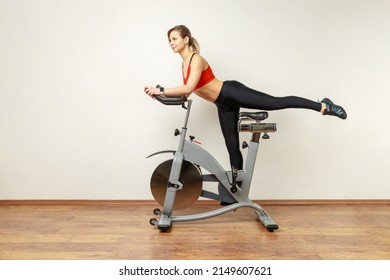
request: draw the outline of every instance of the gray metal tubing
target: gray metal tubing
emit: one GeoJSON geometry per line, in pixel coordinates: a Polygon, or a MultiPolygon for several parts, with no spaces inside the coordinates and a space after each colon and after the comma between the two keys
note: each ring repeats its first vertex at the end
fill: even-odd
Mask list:
{"type": "Polygon", "coordinates": [[[216,159],[208,152],[200,146],[188,140],[185,140],[183,151],[184,159],[190,162],[193,162],[199,165],[215,176],[218,180],[220,182],[225,186],[230,186],[226,172],[216,159]]]}
{"type": "Polygon", "coordinates": [[[187,131],[187,127],[190,113],[192,104],[192,100],[188,100],[187,111],[185,117],[185,118],[182,129],[180,135],[180,139],[179,143],[178,152],[182,152],[183,151],[183,147],[187,131]]]}
{"type": "Polygon", "coordinates": [[[177,152],[174,157],[172,165],[171,172],[170,170],[169,182],[175,185],[179,186],[179,189],[182,189],[183,185],[180,181],[180,176],[183,160],[183,155],[181,152],[177,152]]]}
{"type": "Polygon", "coordinates": [[[243,175],[244,177],[242,181],[241,188],[242,191],[245,196],[248,196],[249,194],[252,179],[255,165],[259,146],[259,144],[260,143],[251,141],[249,145],[248,150],[247,156],[245,164],[245,171],[243,175]]]}
{"type": "Polygon", "coordinates": [[[255,209],[255,210],[261,212],[265,210],[260,206],[252,202],[239,202],[219,209],[203,213],[195,214],[191,215],[175,216],[171,216],[171,221],[174,222],[182,222],[206,219],[220,215],[233,211],[239,208],[245,207],[249,207],[255,209]]]}
{"type": "Polygon", "coordinates": [[[176,192],[177,190],[173,188],[167,188],[167,191],[165,197],[164,205],[162,215],[165,216],[170,217],[172,213],[176,195],[176,192]]]}

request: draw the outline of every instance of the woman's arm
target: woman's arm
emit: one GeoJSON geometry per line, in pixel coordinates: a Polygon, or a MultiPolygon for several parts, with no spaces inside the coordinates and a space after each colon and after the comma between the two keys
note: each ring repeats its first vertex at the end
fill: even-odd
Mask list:
{"type": "MultiPolygon", "coordinates": [[[[200,56],[196,55],[193,59],[191,65],[191,72],[186,85],[184,85],[172,88],[164,88],[164,95],[171,96],[184,96],[188,97],[195,89],[197,85],[203,70],[203,61],[200,56]]],[[[149,86],[145,86],[144,90],[146,94],[152,96],[161,94],[160,89],[155,87],[149,86]]]]}

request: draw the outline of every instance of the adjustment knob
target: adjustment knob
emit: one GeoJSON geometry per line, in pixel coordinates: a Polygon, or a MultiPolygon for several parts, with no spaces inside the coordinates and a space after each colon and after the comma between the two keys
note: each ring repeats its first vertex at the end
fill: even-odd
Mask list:
{"type": "Polygon", "coordinates": [[[242,144],[242,149],[244,149],[248,147],[249,146],[247,142],[245,140],[242,144]]]}
{"type": "Polygon", "coordinates": [[[175,129],[174,135],[176,136],[180,135],[180,131],[177,129],[175,129]]]}

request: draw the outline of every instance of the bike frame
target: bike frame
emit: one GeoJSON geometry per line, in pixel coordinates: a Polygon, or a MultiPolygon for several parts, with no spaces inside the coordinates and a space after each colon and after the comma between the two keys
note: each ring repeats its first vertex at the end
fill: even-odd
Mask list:
{"type": "MultiPolygon", "coordinates": [[[[265,211],[261,206],[251,201],[248,197],[259,145],[260,136],[260,132],[253,132],[251,141],[248,146],[249,150],[246,158],[244,170],[239,170],[237,173],[236,181],[241,183],[240,187],[236,188],[236,191],[232,191],[232,186],[233,178],[232,171],[226,171],[212,155],[198,144],[194,143],[193,139],[187,140],[186,138],[188,122],[192,104],[192,100],[186,100],[187,107],[182,104],[182,107],[186,109],[186,113],[183,126],[180,132],[180,139],[177,151],[168,150],[155,153],[148,157],[163,153],[173,153],[174,155],[165,197],[163,211],[156,211],[160,216],[160,221],[153,220],[153,224],[157,226],[160,230],[165,231],[171,227],[172,222],[180,222],[204,219],[223,214],[237,209],[243,207],[250,207],[255,209],[260,220],[269,231],[273,231],[279,227],[265,211]],[[172,215],[173,207],[177,191],[179,191],[184,187],[180,179],[181,168],[184,160],[191,162],[207,170],[211,174],[202,175],[203,181],[218,182],[231,197],[233,197],[236,203],[209,212],[191,215],[176,216],[172,215]]],[[[205,197],[214,198],[218,199],[218,195],[207,191],[203,191],[205,197]]]]}

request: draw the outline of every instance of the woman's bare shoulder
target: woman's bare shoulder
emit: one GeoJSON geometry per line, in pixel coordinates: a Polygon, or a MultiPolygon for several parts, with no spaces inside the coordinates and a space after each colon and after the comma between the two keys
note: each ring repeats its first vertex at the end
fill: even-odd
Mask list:
{"type": "Polygon", "coordinates": [[[204,68],[209,66],[208,62],[207,61],[204,57],[197,53],[195,56],[194,54],[193,61],[200,65],[204,68]]]}

